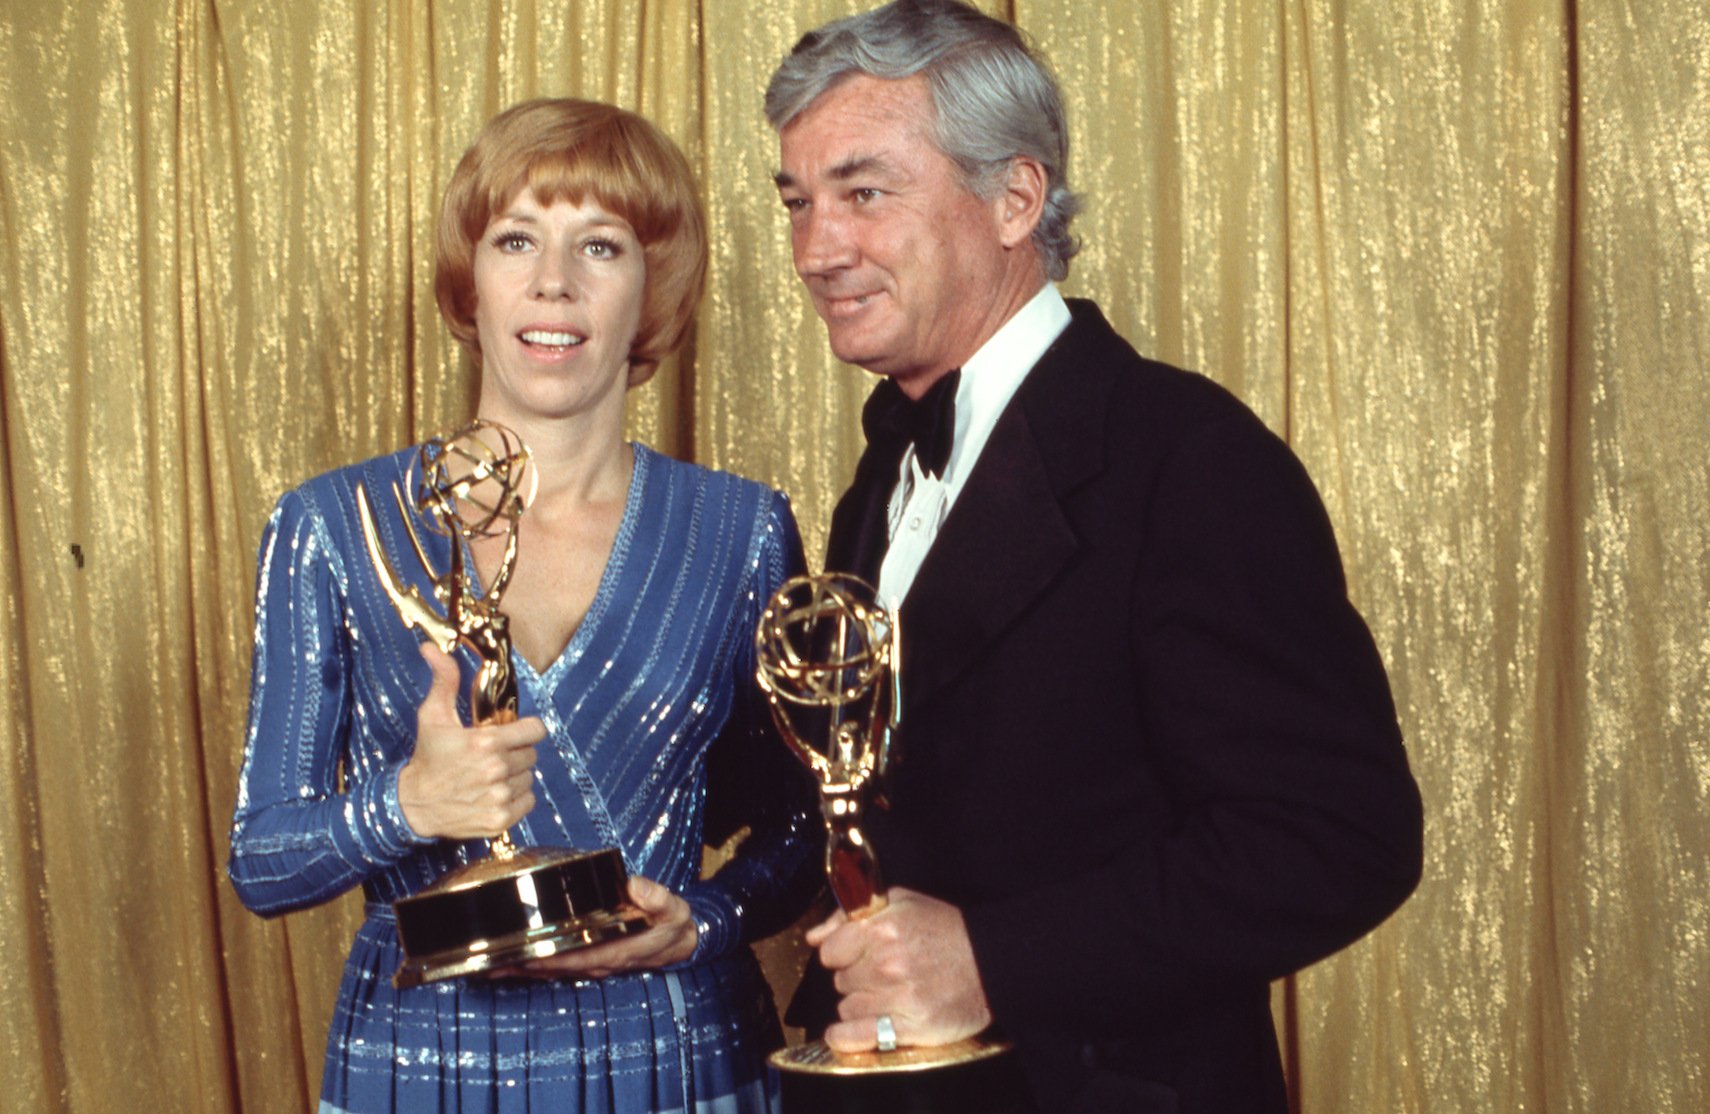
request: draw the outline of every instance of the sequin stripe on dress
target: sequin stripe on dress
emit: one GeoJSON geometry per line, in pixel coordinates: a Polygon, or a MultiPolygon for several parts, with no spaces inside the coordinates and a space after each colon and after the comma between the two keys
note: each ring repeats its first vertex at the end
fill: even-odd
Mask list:
{"type": "Polygon", "coordinates": [[[665,971],[663,975],[669,997],[673,1022],[677,1035],[678,1058],[682,1093],[682,1109],[688,1114],[695,1110],[695,1102],[688,1013],[686,1000],[679,975],[673,971],[665,971]]]}
{"type": "MultiPolygon", "coordinates": [[[[539,751],[543,760],[549,754],[558,757],[582,801],[583,810],[595,832],[595,846],[616,848],[622,856],[626,870],[632,877],[640,872],[639,865],[620,836],[603,792],[589,771],[579,749],[553,703],[542,690],[541,680],[524,662],[518,677],[532,691],[535,707],[532,713],[539,716],[547,728],[552,746],[539,751]]],[[[552,794],[547,780],[537,766],[534,787],[548,806],[556,823],[569,837],[570,827],[566,822],[559,802],[552,794]]],[[[535,839],[530,818],[525,817],[521,824],[525,839],[535,839]]]]}

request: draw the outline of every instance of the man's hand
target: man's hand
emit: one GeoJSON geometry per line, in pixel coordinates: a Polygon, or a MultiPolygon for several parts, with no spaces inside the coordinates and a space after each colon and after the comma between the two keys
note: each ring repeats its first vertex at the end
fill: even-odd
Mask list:
{"type": "Polygon", "coordinates": [[[461,839],[497,837],[528,814],[535,804],[532,787],[535,747],[547,734],[539,718],[519,719],[509,724],[465,727],[457,714],[456,699],[460,676],[454,659],[425,641],[420,652],[433,671],[432,686],[417,711],[417,736],[413,755],[399,773],[399,802],[413,831],[424,837],[461,839]]]}
{"type": "Polygon", "coordinates": [[[993,1021],[961,912],[948,903],[902,888],[893,888],[886,908],[874,916],[852,922],[840,911],[808,932],[806,942],[819,950],[820,961],[832,974],[841,997],[838,1021],[826,1029],[825,1040],[837,1052],[871,1051],[877,1047],[876,1018],[888,1014],[902,1046],[933,1046],[946,1044],[974,1035],[993,1021]]]}
{"type": "Polygon", "coordinates": [[[637,876],[628,880],[629,903],[648,917],[648,927],[640,933],[491,972],[495,978],[602,978],[613,974],[664,967],[688,959],[694,951],[699,935],[686,900],[653,880],[637,876]]]}

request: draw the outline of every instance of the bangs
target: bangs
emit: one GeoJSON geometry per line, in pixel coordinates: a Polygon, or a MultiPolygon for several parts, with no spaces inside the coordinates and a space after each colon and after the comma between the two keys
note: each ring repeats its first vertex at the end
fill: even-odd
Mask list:
{"type": "Polygon", "coordinates": [[[574,206],[590,202],[627,222],[640,242],[647,244],[670,238],[679,230],[692,201],[677,184],[683,180],[672,151],[659,150],[655,135],[634,127],[626,118],[614,114],[569,130],[577,134],[554,134],[515,153],[517,164],[512,173],[493,176],[495,188],[489,193],[486,217],[480,229],[471,229],[475,237],[526,188],[543,207],[563,200],[574,206]]]}

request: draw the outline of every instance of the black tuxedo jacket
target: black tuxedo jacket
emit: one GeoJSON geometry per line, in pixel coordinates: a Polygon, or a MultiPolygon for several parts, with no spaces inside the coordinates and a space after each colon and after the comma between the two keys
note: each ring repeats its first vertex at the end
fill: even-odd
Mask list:
{"type": "MultiPolygon", "coordinates": [[[[1035,1105],[1045,1114],[1076,1111],[1282,1112],[1286,1105],[1267,984],[1345,946],[1388,916],[1418,883],[1422,809],[1400,739],[1384,670],[1365,625],[1350,604],[1330,524],[1302,466],[1250,411],[1209,380],[1138,357],[1089,302],[1071,302],[1072,323],[1032,370],[998,422],[902,605],[902,714],[887,810],[870,812],[867,826],[888,884],[917,888],[961,907],[997,1025],[1015,1040],[1035,1105]]],[[[858,551],[863,519],[879,513],[897,474],[897,452],[869,449],[834,516],[826,568],[877,569],[858,551]]],[[[794,1017],[824,1024],[836,1000],[810,981],[794,1017]]]]}

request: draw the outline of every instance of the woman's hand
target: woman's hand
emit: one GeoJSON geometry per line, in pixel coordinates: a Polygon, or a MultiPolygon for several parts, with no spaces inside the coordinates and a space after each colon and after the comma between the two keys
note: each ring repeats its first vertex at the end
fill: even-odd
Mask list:
{"type": "Polygon", "coordinates": [[[663,885],[639,875],[628,880],[629,903],[646,916],[649,926],[638,934],[547,957],[493,973],[497,977],[570,978],[601,978],[614,974],[664,967],[687,959],[693,954],[699,935],[686,901],[663,885]]]}
{"type": "Polygon", "coordinates": [[[457,713],[456,698],[460,675],[454,659],[426,641],[419,648],[433,672],[432,686],[417,711],[417,736],[413,755],[399,773],[399,802],[412,829],[423,837],[462,839],[495,837],[506,831],[534,808],[532,783],[536,744],[546,737],[545,725],[534,716],[502,725],[464,727],[457,713]]]}

